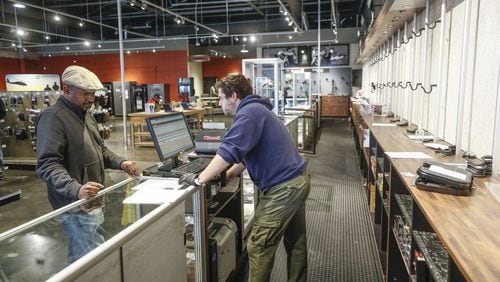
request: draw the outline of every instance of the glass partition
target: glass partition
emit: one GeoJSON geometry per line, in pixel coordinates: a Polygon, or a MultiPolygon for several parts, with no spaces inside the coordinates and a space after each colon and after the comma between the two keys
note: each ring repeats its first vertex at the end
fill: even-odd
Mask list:
{"type": "MultiPolygon", "coordinates": [[[[116,237],[120,233],[120,237],[130,236],[120,244],[129,244],[138,235],[147,233],[150,228],[148,224],[143,225],[141,233],[135,231],[131,234],[123,233],[127,228],[158,208],[161,204],[124,204],[123,201],[136,193],[133,187],[150,178],[144,177],[135,179],[128,179],[103,190],[95,198],[87,200],[80,200],[6,232],[0,234],[0,281],[44,281],[61,272],[74,263],[75,265],[90,252],[94,249],[116,237]]],[[[194,253],[191,246],[183,245],[185,230],[177,230],[175,237],[159,239],[163,240],[168,239],[176,243],[178,249],[183,249],[187,255],[187,267],[193,270],[194,253]]],[[[194,189],[176,190],[176,201],[190,200],[194,189]]],[[[174,230],[168,231],[161,226],[163,220],[155,220],[151,226],[163,229],[162,233],[169,237],[168,233],[173,234],[174,230]]],[[[179,226],[193,226],[193,217],[187,217],[186,223],[179,226]]],[[[166,204],[174,207],[173,201],[165,201],[166,204]]],[[[97,258],[93,258],[97,264],[102,263],[97,258]]],[[[168,257],[173,254],[162,254],[168,257]]],[[[194,236],[192,230],[189,234],[194,236]]],[[[195,241],[192,237],[190,242],[195,241]]],[[[179,255],[178,251],[175,255],[179,255]]]]}

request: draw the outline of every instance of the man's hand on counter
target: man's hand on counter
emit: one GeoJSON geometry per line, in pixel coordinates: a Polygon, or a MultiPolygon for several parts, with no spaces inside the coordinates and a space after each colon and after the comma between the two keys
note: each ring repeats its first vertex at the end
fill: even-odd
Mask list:
{"type": "Polygon", "coordinates": [[[78,193],[78,198],[81,199],[86,199],[91,198],[96,196],[99,191],[100,190],[105,187],[102,184],[94,182],[87,182],[86,184],[82,185],[78,193]]]}
{"type": "Polygon", "coordinates": [[[200,184],[197,178],[198,178],[198,175],[193,173],[185,173],[179,178],[178,183],[178,184],[183,185],[183,184],[192,185],[196,186],[200,184]]]}

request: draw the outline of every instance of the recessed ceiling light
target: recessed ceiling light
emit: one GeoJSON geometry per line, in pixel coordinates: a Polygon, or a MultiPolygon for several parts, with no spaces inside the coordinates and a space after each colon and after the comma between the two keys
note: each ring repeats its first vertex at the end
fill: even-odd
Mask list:
{"type": "Polygon", "coordinates": [[[256,40],[256,36],[254,35],[252,35],[249,37],[250,41],[251,42],[255,42],[256,40]]]}
{"type": "Polygon", "coordinates": [[[26,8],[26,6],[20,3],[15,3],[12,5],[16,8],[26,8]]]}
{"type": "Polygon", "coordinates": [[[90,42],[88,41],[84,41],[84,45],[88,47],[89,45],[90,47],[90,42]]]}

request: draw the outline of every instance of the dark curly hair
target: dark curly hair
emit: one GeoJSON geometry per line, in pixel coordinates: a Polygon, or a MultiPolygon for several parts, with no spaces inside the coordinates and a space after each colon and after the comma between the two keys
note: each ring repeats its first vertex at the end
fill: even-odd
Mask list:
{"type": "Polygon", "coordinates": [[[253,89],[250,80],[244,76],[240,74],[231,74],[233,75],[228,75],[222,79],[218,81],[215,85],[216,89],[222,89],[222,91],[227,97],[231,96],[234,91],[240,100],[244,98],[249,95],[253,94],[253,89]]]}

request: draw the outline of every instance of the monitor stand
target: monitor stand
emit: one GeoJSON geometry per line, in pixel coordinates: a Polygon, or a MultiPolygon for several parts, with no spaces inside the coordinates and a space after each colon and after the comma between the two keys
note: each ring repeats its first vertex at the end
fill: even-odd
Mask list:
{"type": "Polygon", "coordinates": [[[180,165],[180,161],[177,156],[173,157],[172,157],[170,162],[166,161],[163,162],[162,165],[158,166],[158,171],[164,171],[169,172],[180,165]]]}

